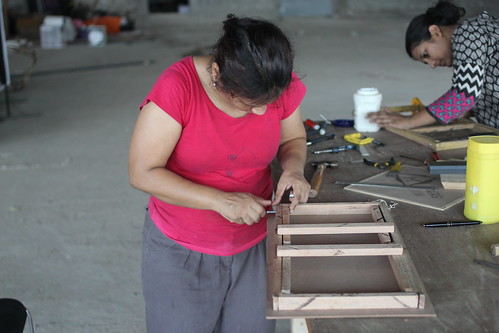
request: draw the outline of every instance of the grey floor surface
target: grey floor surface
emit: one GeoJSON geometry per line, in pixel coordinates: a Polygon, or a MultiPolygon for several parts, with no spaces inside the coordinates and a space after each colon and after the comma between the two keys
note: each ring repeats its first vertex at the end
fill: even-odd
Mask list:
{"type": "MultiPolygon", "coordinates": [[[[0,122],[0,296],[21,299],[32,311],[37,333],[67,333],[100,332],[119,333],[145,332],[143,303],[140,277],[141,231],[147,196],[130,188],[127,177],[127,152],[130,136],[137,113],[137,107],[161,71],[170,64],[186,55],[205,51],[218,36],[221,23],[173,15],[151,15],[141,28],[143,35],[111,39],[105,47],[91,48],[84,43],[74,43],[57,50],[37,49],[38,61],[33,74],[24,89],[10,93],[12,118],[0,122]]],[[[446,68],[433,70],[408,58],[405,54],[403,36],[409,17],[378,17],[373,18],[288,18],[275,22],[290,35],[296,50],[296,70],[308,87],[308,93],[302,105],[305,118],[319,119],[320,112],[331,119],[352,118],[353,94],[360,87],[376,87],[382,92],[384,105],[408,105],[413,97],[418,97],[425,103],[429,103],[446,91],[450,84],[451,70],[446,68]]],[[[20,74],[25,67],[21,55],[10,55],[14,74],[20,74]]],[[[278,326],[278,333],[289,332],[289,323],[283,320],[278,326]]],[[[5,115],[5,106],[0,103],[0,114],[5,115]]],[[[359,332],[370,332],[359,327],[359,332]]]]}

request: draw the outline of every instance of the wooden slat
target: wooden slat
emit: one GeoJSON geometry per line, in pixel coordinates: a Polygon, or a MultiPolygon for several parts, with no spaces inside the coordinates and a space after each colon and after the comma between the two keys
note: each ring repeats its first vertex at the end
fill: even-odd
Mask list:
{"type": "Polygon", "coordinates": [[[277,256],[282,257],[286,256],[297,257],[309,257],[332,256],[373,256],[396,255],[401,255],[403,252],[403,247],[399,244],[331,244],[327,245],[283,245],[277,246],[277,256]]]}
{"type": "Polygon", "coordinates": [[[350,309],[411,309],[419,308],[420,302],[420,295],[416,293],[359,293],[357,294],[309,294],[289,295],[283,294],[275,296],[276,300],[274,304],[278,307],[274,310],[286,311],[284,310],[299,310],[303,311],[310,310],[327,310],[350,309]]]}
{"type": "Polygon", "coordinates": [[[290,294],[291,292],[291,258],[289,257],[282,257],[282,273],[281,292],[284,294],[290,294]]]}
{"type": "MultiPolygon", "coordinates": [[[[368,202],[354,202],[350,203],[328,203],[306,204],[299,205],[294,209],[293,215],[331,215],[354,214],[365,214],[370,212],[372,206],[378,205],[378,203],[368,202]]],[[[290,206],[287,204],[283,204],[283,206],[290,206]]]]}
{"type": "MultiPolygon", "coordinates": [[[[401,290],[401,291],[412,292],[418,292],[423,296],[427,293],[422,282],[418,275],[415,267],[410,257],[408,252],[404,252],[404,254],[400,256],[393,256],[389,257],[393,272],[401,290]]],[[[402,238],[397,228],[395,230],[391,235],[392,240],[397,243],[404,247],[404,243],[402,238]]],[[[420,307],[423,308],[426,306],[425,302],[426,298],[421,296],[420,301],[420,307]]]]}
{"type": "Polygon", "coordinates": [[[388,233],[394,231],[394,223],[375,223],[369,222],[365,223],[361,222],[362,223],[342,223],[308,224],[301,224],[279,225],[276,232],[280,235],[302,235],[325,234],[345,234],[368,233],[388,233]]]}
{"type": "Polygon", "coordinates": [[[393,241],[391,235],[394,232],[395,228],[394,220],[388,208],[383,204],[381,204],[377,207],[373,208],[373,218],[377,221],[382,220],[387,222],[384,223],[389,223],[394,225],[394,230],[390,232],[386,233],[379,233],[378,235],[381,243],[383,244],[392,243],[393,241]]]}
{"type": "Polygon", "coordinates": [[[282,257],[278,257],[276,253],[276,249],[278,245],[282,245],[282,236],[277,235],[276,229],[278,225],[282,223],[282,205],[278,205],[276,209],[277,215],[268,217],[268,222],[267,251],[266,262],[267,284],[267,311],[277,307],[276,300],[273,296],[281,293],[282,273],[282,257]]]}

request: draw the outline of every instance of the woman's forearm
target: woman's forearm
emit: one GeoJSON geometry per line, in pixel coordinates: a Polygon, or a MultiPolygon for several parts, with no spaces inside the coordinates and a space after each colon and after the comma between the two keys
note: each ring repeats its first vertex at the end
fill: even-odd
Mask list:
{"type": "Polygon", "coordinates": [[[223,192],[217,189],[192,182],[162,167],[158,167],[147,171],[132,173],[130,175],[130,182],[133,187],[151,195],[169,204],[191,208],[202,209],[210,209],[214,210],[217,202],[222,200],[223,192]]]}
{"type": "Polygon", "coordinates": [[[303,174],[305,163],[306,163],[307,153],[306,139],[301,137],[289,141],[282,144],[279,149],[278,155],[278,159],[283,170],[283,172],[291,172],[296,173],[303,174]]]}

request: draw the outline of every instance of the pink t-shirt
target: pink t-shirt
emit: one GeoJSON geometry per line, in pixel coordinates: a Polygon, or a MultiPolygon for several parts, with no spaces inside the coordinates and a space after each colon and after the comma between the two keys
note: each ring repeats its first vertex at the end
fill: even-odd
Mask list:
{"type": "MultiPolygon", "coordinates": [[[[162,73],[141,105],[144,106],[148,101],[152,101],[177,121],[182,127],[182,134],[165,167],[191,181],[229,192],[248,192],[266,199],[270,199],[273,191],[270,164],[276,155],[280,144],[280,121],[291,115],[298,107],[307,89],[294,73],[291,84],[276,101],[268,105],[264,115],[249,114],[241,118],[233,118],[216,107],[208,97],[197,74],[192,57],[187,57],[169,67],[162,73]]],[[[163,233],[178,243],[192,250],[215,255],[231,255],[244,251],[261,241],[266,235],[266,218],[251,226],[232,223],[214,211],[188,208],[169,204],[151,196],[149,203],[149,211],[154,222],[163,233]]]]}

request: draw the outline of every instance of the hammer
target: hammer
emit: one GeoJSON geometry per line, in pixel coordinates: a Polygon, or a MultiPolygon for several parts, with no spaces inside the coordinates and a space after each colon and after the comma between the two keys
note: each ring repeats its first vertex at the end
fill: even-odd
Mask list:
{"type": "Polygon", "coordinates": [[[309,193],[309,198],[313,198],[317,197],[319,191],[322,183],[323,177],[324,172],[326,168],[336,168],[338,167],[338,163],[337,161],[333,161],[329,162],[326,161],[322,162],[312,162],[311,164],[312,166],[317,168],[317,169],[314,174],[311,181],[311,189],[309,193]]]}

